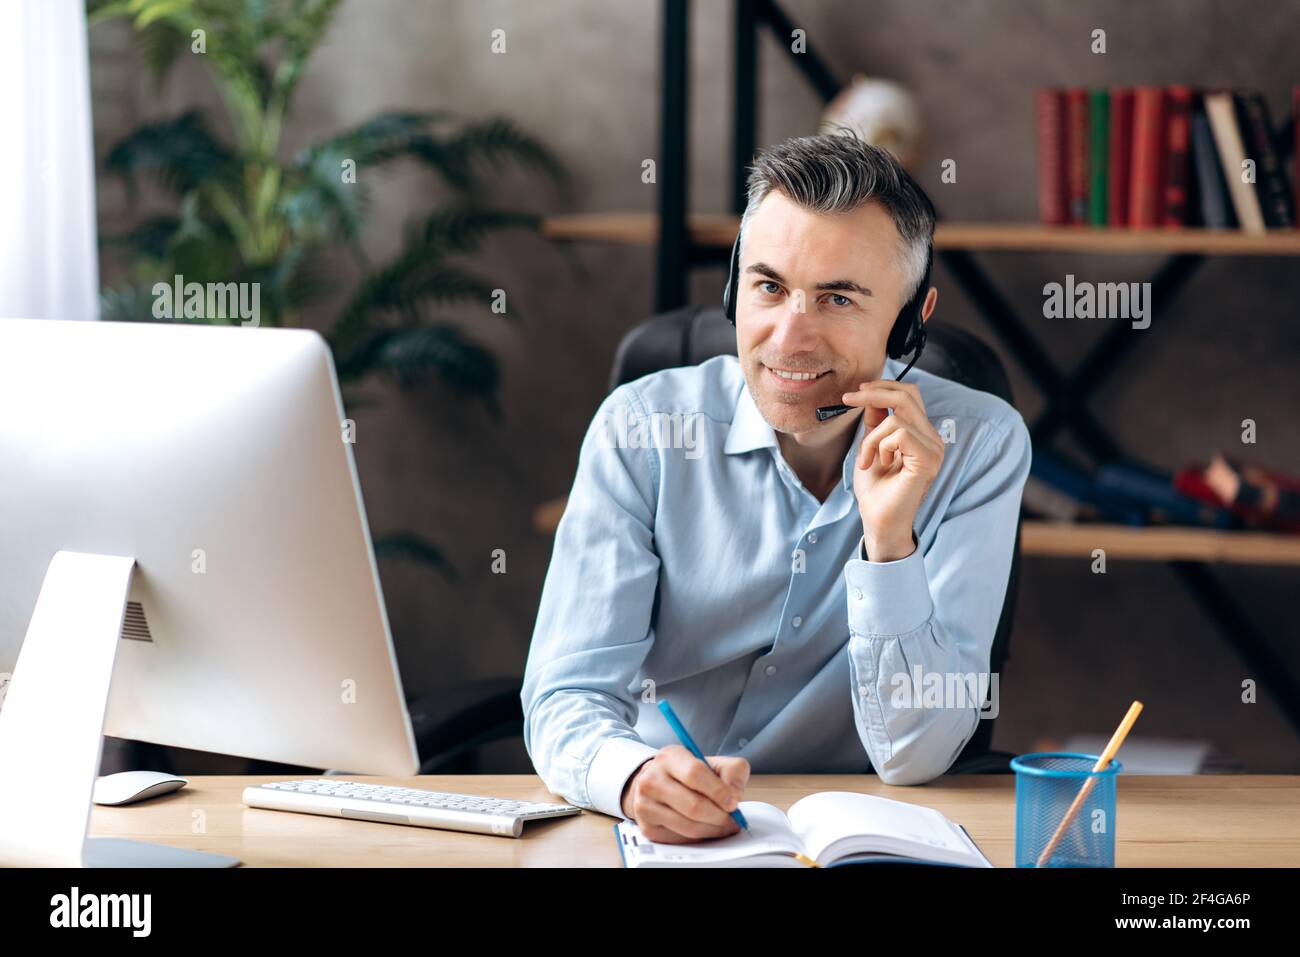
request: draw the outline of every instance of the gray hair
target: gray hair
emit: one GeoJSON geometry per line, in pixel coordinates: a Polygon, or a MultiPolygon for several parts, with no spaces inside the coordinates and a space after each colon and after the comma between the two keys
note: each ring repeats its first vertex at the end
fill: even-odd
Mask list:
{"type": "Polygon", "coordinates": [[[926,261],[931,248],[936,212],[929,198],[893,155],[881,148],[866,143],[850,130],[840,127],[836,132],[790,139],[761,150],[754,159],[747,182],[747,205],[741,220],[740,237],[761,201],[774,189],[810,211],[831,213],[850,212],[873,200],[880,203],[891,216],[901,240],[900,265],[904,275],[904,303],[916,293],[923,279],[926,261]]]}

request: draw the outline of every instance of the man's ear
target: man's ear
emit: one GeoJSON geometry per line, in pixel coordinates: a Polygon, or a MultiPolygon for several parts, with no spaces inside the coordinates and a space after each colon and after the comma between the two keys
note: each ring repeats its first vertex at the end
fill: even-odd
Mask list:
{"type": "Polygon", "coordinates": [[[938,293],[937,288],[931,287],[926,297],[922,310],[922,322],[927,321],[933,312],[937,301],[938,293]]]}

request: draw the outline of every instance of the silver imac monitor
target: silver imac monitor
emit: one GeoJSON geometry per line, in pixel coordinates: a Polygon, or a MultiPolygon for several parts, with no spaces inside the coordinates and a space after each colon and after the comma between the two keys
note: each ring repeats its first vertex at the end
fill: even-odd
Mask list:
{"type": "Polygon", "coordinates": [[[34,648],[27,696],[23,724],[55,725],[53,729],[10,726],[0,746],[43,762],[52,750],[76,750],[84,731],[56,726],[82,720],[76,695],[95,697],[94,662],[101,649],[85,636],[99,624],[76,618],[112,590],[114,567],[130,569],[115,652],[108,657],[111,685],[101,732],[124,738],[318,768],[397,776],[416,774],[418,763],[332,358],[325,340],[312,331],[196,325],[0,319],[0,680],[13,676],[3,711],[18,707],[25,665],[14,671],[24,639],[44,641],[45,654],[34,648]]]}

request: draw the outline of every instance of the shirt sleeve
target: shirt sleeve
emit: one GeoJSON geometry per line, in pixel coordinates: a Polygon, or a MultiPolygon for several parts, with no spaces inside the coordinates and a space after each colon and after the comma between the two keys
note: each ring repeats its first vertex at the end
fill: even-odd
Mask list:
{"type": "Polygon", "coordinates": [[[976,730],[984,692],[990,687],[989,666],[992,644],[1005,597],[1023,487],[1031,465],[1032,447],[1028,430],[1019,414],[1003,431],[990,430],[981,450],[972,456],[960,488],[952,498],[927,551],[918,547],[906,558],[880,563],[853,558],[845,565],[853,707],[858,734],[880,779],[890,785],[924,784],[946,772],[976,730]]]}
{"type": "Polygon", "coordinates": [[[545,581],[521,693],[525,747],[548,789],[576,805],[622,818],[621,797],[624,784],[639,766],[658,752],[634,733],[638,689],[628,690],[653,644],[652,613],[661,565],[652,541],[658,477],[656,449],[619,447],[617,424],[621,417],[645,414],[636,391],[625,385],[610,394],[597,412],[583,442],[574,484],[556,534],[553,553],[545,581]]]}

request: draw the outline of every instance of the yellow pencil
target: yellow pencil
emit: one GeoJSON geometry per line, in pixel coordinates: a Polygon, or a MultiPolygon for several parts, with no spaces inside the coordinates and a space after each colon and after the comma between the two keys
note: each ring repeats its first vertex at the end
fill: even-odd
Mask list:
{"type": "Polygon", "coordinates": [[[794,855],[796,859],[810,867],[817,868],[821,866],[807,856],[796,851],[794,855]]]}
{"type": "MultiPolygon", "coordinates": [[[[1052,855],[1085,800],[1097,782],[1097,777],[1089,777],[1074,800],[1056,831],[1036,862],[1036,867],[1044,867],[1052,855]]],[[[1108,765],[1121,746],[1143,708],[1142,702],[1135,700],[1093,768],[1093,774],[1103,771],[1108,765]]]]}

